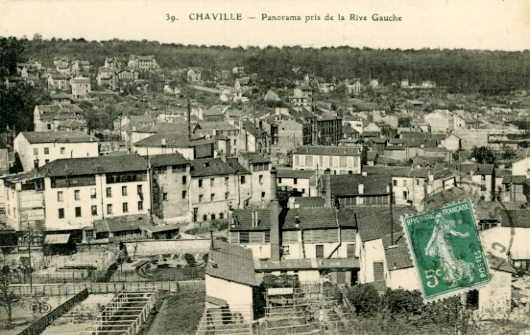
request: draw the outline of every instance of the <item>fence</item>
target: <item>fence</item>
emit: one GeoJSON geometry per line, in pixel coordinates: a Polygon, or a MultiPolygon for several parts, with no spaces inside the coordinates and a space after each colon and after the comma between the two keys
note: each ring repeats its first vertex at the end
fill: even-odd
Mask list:
{"type": "Polygon", "coordinates": [[[23,295],[40,294],[52,296],[61,296],[77,294],[86,289],[90,294],[101,294],[116,293],[125,289],[132,292],[147,290],[164,290],[177,292],[180,291],[205,291],[205,281],[173,281],[151,282],[138,281],[136,282],[117,282],[95,283],[90,282],[80,283],[71,283],[67,285],[53,284],[40,284],[32,285],[33,290],[31,291],[29,285],[11,285],[14,294],[19,295],[23,295]]]}
{"type": "Polygon", "coordinates": [[[84,300],[88,297],[88,290],[84,289],[78,293],[73,297],[62,304],[56,308],[48,314],[42,317],[27,328],[22,331],[17,335],[37,335],[41,333],[45,329],[55,320],[71,309],[75,305],[84,300]]]}

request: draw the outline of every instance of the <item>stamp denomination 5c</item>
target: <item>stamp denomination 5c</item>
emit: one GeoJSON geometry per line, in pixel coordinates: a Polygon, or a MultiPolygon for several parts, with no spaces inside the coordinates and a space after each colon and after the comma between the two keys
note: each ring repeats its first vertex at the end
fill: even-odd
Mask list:
{"type": "Polygon", "coordinates": [[[420,282],[425,300],[434,300],[451,296],[484,285],[491,281],[487,260],[483,250],[471,201],[467,200],[434,210],[402,218],[403,225],[410,249],[412,258],[418,272],[420,282]]]}

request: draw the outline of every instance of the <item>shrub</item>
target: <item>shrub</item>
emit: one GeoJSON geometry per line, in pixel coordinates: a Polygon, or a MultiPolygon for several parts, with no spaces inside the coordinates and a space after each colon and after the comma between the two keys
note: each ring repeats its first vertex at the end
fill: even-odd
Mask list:
{"type": "Polygon", "coordinates": [[[381,308],[381,299],[377,290],[374,285],[367,283],[369,284],[358,284],[352,287],[348,293],[347,297],[355,308],[357,315],[364,316],[372,316],[376,314],[381,308]]]}
{"type": "Polygon", "coordinates": [[[410,291],[401,289],[392,290],[388,288],[384,295],[382,300],[384,308],[388,310],[392,315],[404,315],[408,316],[421,314],[423,311],[425,306],[420,292],[416,290],[414,291],[410,291]]]}
{"type": "Polygon", "coordinates": [[[196,266],[196,262],[195,258],[192,254],[188,253],[187,252],[184,256],[184,257],[186,261],[188,266],[190,267],[194,267],[196,266]]]}

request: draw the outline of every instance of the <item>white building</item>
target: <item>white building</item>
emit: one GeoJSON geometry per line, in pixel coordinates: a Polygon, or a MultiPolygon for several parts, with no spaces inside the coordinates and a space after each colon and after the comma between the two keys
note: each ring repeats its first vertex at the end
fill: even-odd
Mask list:
{"type": "Polygon", "coordinates": [[[71,132],[50,131],[46,132],[22,132],[14,139],[14,151],[18,154],[23,167],[24,171],[30,171],[33,169],[41,167],[48,163],[58,159],[86,157],[95,157],[99,156],[97,138],[78,131],[71,132]]]}
{"type": "Polygon", "coordinates": [[[314,170],[323,171],[330,169],[333,174],[360,174],[362,166],[361,163],[361,153],[358,147],[338,146],[299,146],[293,154],[293,170],[314,170]]]}
{"type": "Polygon", "coordinates": [[[295,192],[299,192],[302,197],[312,197],[317,196],[317,176],[316,171],[304,170],[278,169],[278,174],[277,178],[278,189],[283,190],[289,190],[295,192]]]}

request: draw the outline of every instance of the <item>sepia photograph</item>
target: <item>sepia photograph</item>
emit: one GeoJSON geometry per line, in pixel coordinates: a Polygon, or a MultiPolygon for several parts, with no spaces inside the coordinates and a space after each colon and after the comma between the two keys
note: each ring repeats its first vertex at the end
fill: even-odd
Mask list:
{"type": "Polygon", "coordinates": [[[530,2],[526,0],[373,0],[194,0],[0,0],[0,323],[0,335],[344,335],[401,334],[480,335],[485,334],[530,335],[530,2]]]}

